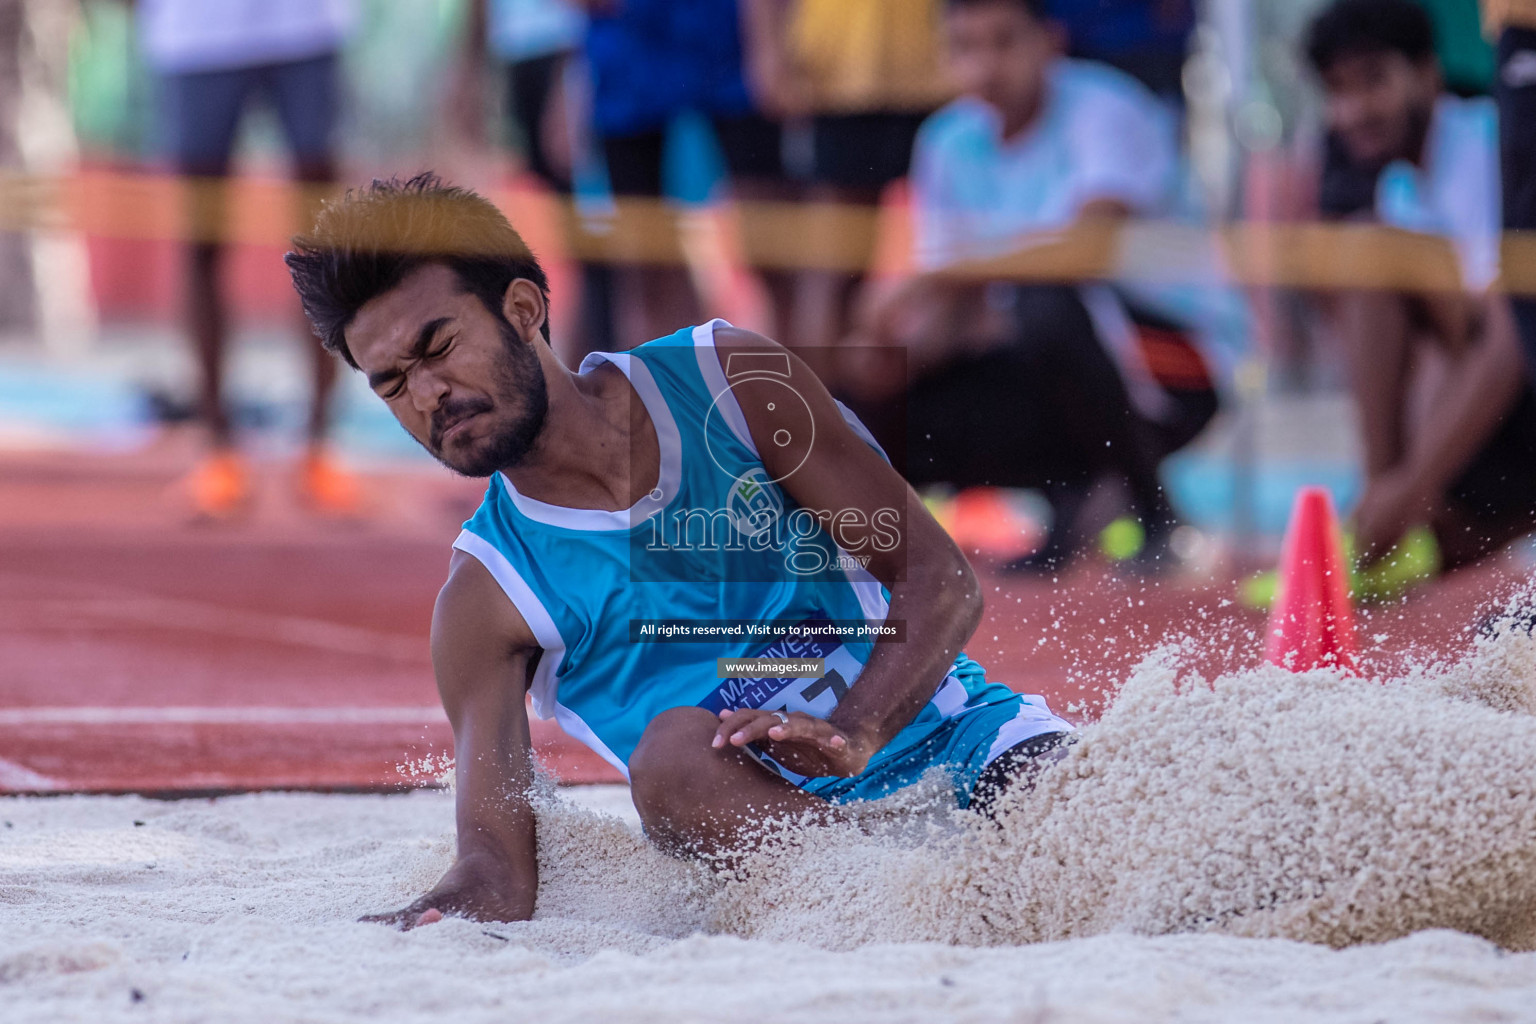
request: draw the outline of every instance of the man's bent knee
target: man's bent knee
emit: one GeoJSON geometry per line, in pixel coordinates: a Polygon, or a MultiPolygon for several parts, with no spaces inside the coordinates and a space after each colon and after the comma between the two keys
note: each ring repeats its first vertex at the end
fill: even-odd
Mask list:
{"type": "Polygon", "coordinates": [[[719,720],[706,709],[695,707],[676,707],[660,713],[647,726],[629,762],[632,798],[644,824],[650,829],[656,822],[675,819],[681,806],[700,782],[701,771],[707,773],[707,760],[719,754],[709,746],[719,720]]]}

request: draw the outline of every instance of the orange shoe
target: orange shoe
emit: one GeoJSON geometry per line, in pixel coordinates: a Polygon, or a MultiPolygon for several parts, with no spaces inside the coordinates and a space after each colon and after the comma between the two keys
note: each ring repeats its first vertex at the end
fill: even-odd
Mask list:
{"type": "Polygon", "coordinates": [[[184,481],[197,516],[213,519],[226,519],[244,510],[251,499],[251,483],[249,470],[243,457],[231,450],[220,450],[205,458],[184,481]]]}
{"type": "Polygon", "coordinates": [[[961,491],[952,499],[946,530],[962,550],[1004,559],[1012,559],[1038,547],[1041,541],[1039,524],[1022,513],[1004,490],[996,487],[972,487],[961,491]]]}
{"type": "Polygon", "coordinates": [[[328,516],[350,517],[359,514],[362,508],[362,490],[356,477],[341,467],[333,457],[321,450],[310,450],[303,459],[300,468],[298,485],[301,498],[315,511],[328,516]]]}

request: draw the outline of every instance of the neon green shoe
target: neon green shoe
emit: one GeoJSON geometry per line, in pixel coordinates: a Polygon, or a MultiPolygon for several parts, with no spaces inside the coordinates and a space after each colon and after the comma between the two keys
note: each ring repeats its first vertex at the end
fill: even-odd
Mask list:
{"type": "Polygon", "coordinates": [[[1441,567],[1441,558],[1437,542],[1431,530],[1422,525],[1409,530],[1387,554],[1363,570],[1357,566],[1352,535],[1345,535],[1346,558],[1351,567],[1350,582],[1351,596],[1358,601],[1371,602],[1391,600],[1438,575],[1441,567]]]}
{"type": "Polygon", "coordinates": [[[1099,534],[1099,544],[1101,552],[1112,562],[1121,562],[1135,557],[1143,550],[1146,540],[1145,530],[1139,521],[1129,516],[1121,516],[1104,527],[1099,534]]]}
{"type": "MultiPolygon", "coordinates": [[[[1419,526],[1409,530],[1387,554],[1363,570],[1358,567],[1352,533],[1344,536],[1345,558],[1350,567],[1349,589],[1352,600],[1367,603],[1387,601],[1402,595],[1412,588],[1437,576],[1441,567],[1440,551],[1433,534],[1427,527],[1419,526]]],[[[1239,581],[1238,600],[1244,607],[1266,611],[1273,605],[1278,587],[1278,571],[1268,570],[1239,581]]]]}

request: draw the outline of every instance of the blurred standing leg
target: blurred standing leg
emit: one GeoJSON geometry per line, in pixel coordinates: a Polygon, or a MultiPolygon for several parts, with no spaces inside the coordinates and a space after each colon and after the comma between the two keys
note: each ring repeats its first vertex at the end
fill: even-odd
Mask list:
{"type": "MultiPolygon", "coordinates": [[[[1511,26],[1505,28],[1500,36],[1495,92],[1499,108],[1504,228],[1508,231],[1536,232],[1536,26],[1511,26]]],[[[1536,381],[1536,295],[1512,297],[1512,306],[1520,333],[1528,373],[1536,381]]]]}
{"type": "MultiPolygon", "coordinates": [[[[312,224],[320,203],[337,178],[334,138],[339,109],[339,60],[334,51],[307,59],[270,64],[260,68],[264,88],[275,108],[292,157],[293,176],[300,188],[295,222],[302,231],[312,224]]],[[[308,446],[299,473],[300,496],[316,511],[343,516],[357,511],[361,499],[355,478],[343,470],[324,446],[330,419],[330,403],[338,372],[337,359],[311,338],[308,325],[300,325],[311,355],[312,393],[307,435],[308,446]]]]}
{"type": "Polygon", "coordinates": [[[746,260],[767,295],[769,319],[765,333],[785,343],[791,326],[799,274],[782,258],[798,245],[787,245],[784,224],[776,213],[795,198],[797,191],[785,173],[782,157],[782,130],[779,123],[756,112],[734,116],[713,118],[713,125],[730,176],[732,192],[739,205],[746,260]]]}
{"type": "MultiPolygon", "coordinates": [[[[756,34],[770,43],[754,45],[756,67],[780,68],[776,77],[784,81],[798,113],[809,113],[808,132],[790,158],[791,170],[806,182],[810,222],[803,245],[807,263],[796,305],[795,345],[822,351],[841,344],[853,328],[854,303],[875,256],[881,198],[890,184],[907,176],[916,132],[926,116],[953,97],[944,57],[943,0],[792,0],[777,21],[777,35],[762,29],[756,34]]],[[[858,386],[861,357],[836,351],[835,370],[826,382],[841,397],[851,397],[858,386]]],[[[891,419],[898,412],[865,407],[856,412],[871,419],[891,419]]],[[[759,26],[775,24],[774,19],[758,17],[759,26]]]]}
{"type": "Polygon", "coordinates": [[[512,122],[523,140],[528,169],[556,194],[562,203],[566,237],[577,262],[581,284],[580,306],[574,336],[565,358],[577,365],[587,353],[615,349],[612,269],[607,263],[584,258],[585,241],[578,211],[574,207],[573,171],[581,155],[574,151],[586,134],[585,127],[573,124],[573,105],[562,83],[576,70],[572,66],[574,51],[564,51],[511,62],[507,66],[508,109],[512,122]],[[563,145],[573,151],[557,155],[556,150],[563,145]]]}
{"type": "Polygon", "coordinates": [[[165,73],[161,80],[164,127],[175,169],[186,188],[189,238],[186,254],[187,322],[196,350],[199,374],[199,411],[213,450],[188,479],[191,498],[197,513],[218,518],[239,511],[249,497],[248,469],[234,450],[230,418],[222,392],[226,344],[226,314],[221,289],[221,270],[226,230],[226,182],[240,113],[257,80],[250,68],[165,73]]]}
{"type": "Polygon", "coordinates": [[[958,488],[981,486],[1040,488],[1053,508],[1053,523],[1044,549],[1010,564],[1011,569],[1056,571],[1092,539],[1082,517],[1090,492],[1101,480],[1117,479],[1126,487],[1132,510],[1147,534],[1145,550],[1153,561],[1164,547],[1176,520],[1158,481],[1159,463],[1194,437],[1216,412],[1216,395],[1201,372],[1174,388],[1158,378],[1170,406],[1161,420],[1150,419],[1132,400],[1119,367],[1076,287],[1056,285],[1005,285],[1011,304],[1012,331],[1006,341],[979,352],[957,356],[915,380],[905,400],[912,426],[907,436],[907,478],[916,486],[943,481],[958,488]]]}
{"type": "Polygon", "coordinates": [[[831,348],[852,330],[852,307],[875,254],[880,203],[885,187],[907,175],[913,142],[924,115],[892,112],[819,115],[812,120],[811,208],[819,213],[820,230],[806,247],[821,265],[804,272],[797,306],[796,343],[813,348],[831,348]]]}
{"type": "MultiPolygon", "coordinates": [[[[22,52],[28,43],[24,4],[13,2],[0,3],[0,170],[15,171],[21,169],[20,116],[22,85],[22,52]]],[[[35,298],[30,241],[24,233],[0,232],[0,332],[29,332],[35,328],[35,298]]]]}
{"type": "Polygon", "coordinates": [[[602,138],[611,191],[620,208],[617,250],[614,254],[615,293],[622,315],[618,337],[620,347],[627,348],[670,334],[682,326],[698,323],[702,310],[679,239],[676,218],[664,197],[663,165],[667,131],[664,127],[627,135],[612,135],[602,138]]]}

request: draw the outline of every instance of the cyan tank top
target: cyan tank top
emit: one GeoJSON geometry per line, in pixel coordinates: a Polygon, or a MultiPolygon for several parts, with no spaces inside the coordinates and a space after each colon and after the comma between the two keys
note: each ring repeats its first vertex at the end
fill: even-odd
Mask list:
{"type": "MultiPolygon", "coordinates": [[[[619,354],[593,353],[581,364],[583,373],[606,361],[621,370],[646,408],[658,442],[660,469],[656,486],[629,509],[614,511],[561,507],[521,494],[504,474],[493,475],[482,504],[453,545],[482,562],[524,618],[542,649],[530,688],[534,714],[557,722],[622,773],[649,721],[676,706],[753,707],[803,711],[825,719],[857,678],[873,646],[870,638],[784,637],[772,623],[884,623],[889,593],[767,474],[731,387],[745,375],[777,374],[771,357],[750,354],[746,369],[728,379],[713,343],[716,320],[619,354]],[[826,674],[817,678],[717,678],[717,658],[804,657],[824,659],[826,674]],[[718,631],[705,641],[668,639],[656,624],[700,623],[718,631]]],[[[1010,689],[985,682],[982,667],[961,653],[926,707],[871,763],[912,748],[962,710],[1013,698],[1010,689]]],[[[876,442],[852,413],[842,409],[849,426],[878,451],[876,442]]],[[[762,759],[792,782],[814,791],[817,783],[762,759]]],[[[786,401],[799,400],[786,382],[786,401]]]]}

